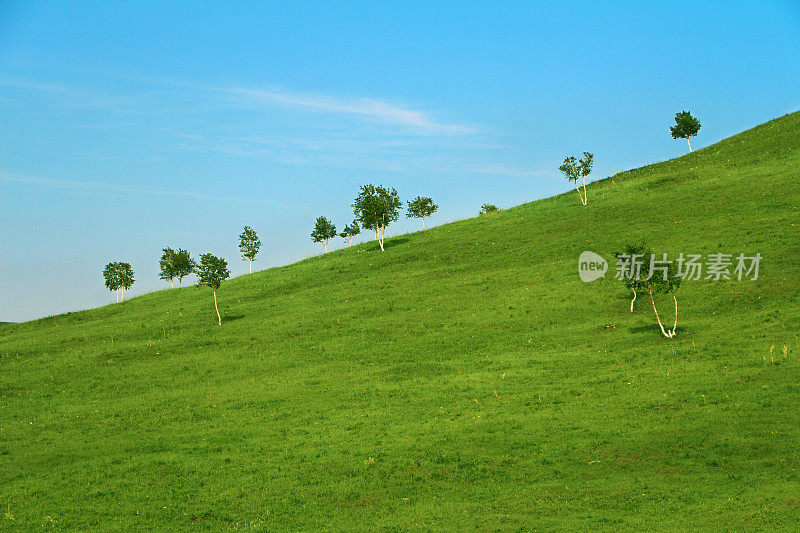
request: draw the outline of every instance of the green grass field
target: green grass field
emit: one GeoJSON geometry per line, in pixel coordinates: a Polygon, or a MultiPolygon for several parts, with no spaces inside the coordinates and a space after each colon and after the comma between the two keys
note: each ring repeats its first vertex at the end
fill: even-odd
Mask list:
{"type": "MultiPolygon", "coordinates": [[[[681,158],[619,174],[588,186],[589,206],[581,206],[575,191],[492,214],[390,239],[384,254],[372,242],[228,281],[218,292],[224,324],[218,328],[210,289],[193,287],[155,292],[117,305],[0,327],[0,526],[29,529],[72,528],[85,530],[218,529],[312,530],[431,529],[539,530],[544,529],[673,530],[796,529],[800,512],[800,113],[793,113],[681,158]],[[633,240],[644,240],[657,252],[762,254],[758,281],[685,281],[679,291],[680,317],[676,339],[662,337],[647,299],[628,314],[629,299],[611,266],[606,278],[589,284],[578,280],[577,257],[585,249],[607,256],[633,240]]],[[[665,314],[671,318],[671,301],[663,300],[665,314]]]]}

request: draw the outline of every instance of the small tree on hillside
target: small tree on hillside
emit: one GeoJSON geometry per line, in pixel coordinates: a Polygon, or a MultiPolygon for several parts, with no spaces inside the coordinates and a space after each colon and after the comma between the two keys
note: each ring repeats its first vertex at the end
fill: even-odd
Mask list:
{"type": "Polygon", "coordinates": [[[579,161],[573,156],[567,156],[559,169],[569,181],[574,183],[579,195],[582,205],[588,205],[588,199],[586,189],[586,177],[590,174],[593,163],[593,154],[587,152],[583,152],[583,156],[579,161]],[[577,183],[580,178],[582,181],[583,193],[581,193],[580,185],[577,183]]]}
{"type": "Polygon", "coordinates": [[[360,234],[360,229],[358,221],[354,220],[351,224],[345,226],[339,236],[343,238],[348,243],[348,247],[352,245],[353,239],[356,235],[360,234]]]}
{"type": "Polygon", "coordinates": [[[437,211],[438,207],[430,197],[418,197],[408,202],[407,214],[407,218],[422,218],[422,229],[425,230],[425,217],[429,216],[437,211]]]}
{"type": "Polygon", "coordinates": [[[618,265],[626,271],[620,272],[620,276],[626,288],[633,293],[633,297],[630,303],[630,312],[634,312],[634,305],[638,295],[646,291],[646,284],[644,280],[648,272],[642,272],[641,267],[645,257],[649,261],[651,254],[646,248],[644,244],[629,244],[624,247],[623,252],[614,254],[618,260],[618,265]]]}
{"type": "Polygon", "coordinates": [[[176,276],[179,280],[179,287],[181,287],[183,277],[189,276],[194,272],[196,265],[195,261],[191,257],[190,253],[186,250],[178,249],[173,258],[173,270],[176,276]]]}
{"type": "Polygon", "coordinates": [[[198,277],[198,286],[205,285],[212,287],[215,307],[218,317],[218,323],[221,327],[221,315],[220,315],[217,302],[216,291],[221,285],[221,283],[229,277],[230,273],[227,267],[227,263],[225,259],[217,257],[209,253],[200,255],[200,261],[196,266],[195,271],[198,277]]]}
{"type": "Polygon", "coordinates": [[[479,213],[479,215],[483,215],[499,211],[498,207],[496,205],[492,204],[483,204],[479,213]]]}
{"type": "Polygon", "coordinates": [[[159,275],[160,279],[170,281],[171,288],[174,288],[174,279],[176,276],[174,269],[174,265],[175,251],[170,248],[162,248],[163,253],[159,263],[160,271],[159,275]]]}
{"type": "Polygon", "coordinates": [[[629,245],[626,249],[626,253],[618,254],[618,274],[622,274],[622,278],[626,286],[640,291],[644,290],[649,294],[656,319],[663,335],[668,338],[673,338],[676,334],[678,318],[678,304],[676,293],[680,286],[682,279],[679,269],[679,265],[667,259],[667,254],[662,254],[660,258],[655,254],[649,251],[642,245],[629,245]],[[656,298],[656,294],[671,294],[674,304],[674,322],[672,328],[665,327],[658,310],[656,298]]]}
{"type": "Polygon", "coordinates": [[[243,260],[249,260],[249,272],[252,273],[252,263],[260,248],[261,242],[256,233],[251,227],[245,226],[242,233],[240,235],[240,243],[239,247],[242,254],[243,260]]]}
{"type": "Polygon", "coordinates": [[[130,289],[135,282],[133,269],[129,263],[119,262],[121,263],[117,263],[117,273],[120,290],[120,301],[124,300],[124,291],[130,289]]]}
{"type": "Polygon", "coordinates": [[[691,152],[693,152],[690,141],[690,137],[696,136],[699,131],[701,124],[699,120],[691,115],[691,113],[687,111],[676,113],[675,118],[676,125],[669,128],[673,139],[684,138],[686,139],[691,152]]]}
{"type": "Polygon", "coordinates": [[[323,243],[326,253],[328,250],[328,243],[330,239],[337,236],[336,226],[324,216],[321,216],[316,219],[315,226],[311,234],[312,241],[316,243],[323,243]]]}
{"type": "Polygon", "coordinates": [[[379,243],[381,251],[384,251],[385,228],[392,222],[399,218],[399,211],[402,207],[402,203],[396,190],[370,184],[361,187],[359,194],[352,205],[356,218],[361,224],[364,229],[373,229],[375,233],[375,238],[379,243]]]}
{"type": "Polygon", "coordinates": [[[121,286],[120,279],[118,272],[118,262],[111,262],[104,266],[103,274],[105,285],[110,291],[115,291],[115,301],[117,304],[120,300],[120,290],[121,286]]]}
{"type": "Polygon", "coordinates": [[[174,284],[173,280],[176,276],[179,280],[179,288],[182,284],[182,279],[194,272],[195,264],[188,251],[182,249],[174,250],[170,248],[164,248],[162,256],[159,263],[160,267],[160,279],[169,280],[172,288],[174,288],[174,284]]]}
{"type": "Polygon", "coordinates": [[[649,278],[645,280],[651,300],[654,312],[660,328],[665,337],[673,338],[676,334],[678,319],[678,302],[676,297],[676,293],[680,286],[682,279],[677,266],[675,263],[666,259],[665,253],[659,261],[654,254],[650,255],[649,278]],[[674,323],[672,329],[665,329],[661,321],[656,305],[654,293],[671,294],[674,302],[674,323]]]}

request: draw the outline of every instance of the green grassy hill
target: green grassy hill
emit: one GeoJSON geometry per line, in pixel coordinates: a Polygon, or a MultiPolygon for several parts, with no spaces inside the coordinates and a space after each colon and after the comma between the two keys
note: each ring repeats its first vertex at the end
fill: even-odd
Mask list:
{"type": "Polygon", "coordinates": [[[679,159],[618,174],[589,186],[589,206],[582,207],[575,192],[388,240],[385,254],[373,242],[232,280],[218,291],[224,323],[218,328],[209,288],[164,290],[98,309],[0,328],[0,498],[0,525],[92,529],[262,528],[267,529],[713,529],[794,528],[800,519],[800,297],[800,113],[790,114],[679,159]],[[762,253],[758,281],[685,281],[677,296],[681,304],[677,338],[663,338],[646,299],[630,315],[627,295],[611,269],[603,280],[583,284],[577,274],[577,255],[590,249],[608,258],[625,243],[638,240],[667,253],[762,253]]]}

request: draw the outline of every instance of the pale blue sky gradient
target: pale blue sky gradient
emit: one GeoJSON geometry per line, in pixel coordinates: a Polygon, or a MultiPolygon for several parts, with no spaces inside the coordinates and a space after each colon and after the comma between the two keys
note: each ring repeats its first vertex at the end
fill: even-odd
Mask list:
{"type": "MultiPolygon", "coordinates": [[[[800,107],[800,2],[757,2],[285,2],[0,2],[0,320],[17,321],[114,302],[101,279],[102,266],[113,259],[131,262],[138,278],[131,295],[165,287],[156,274],[161,247],[169,246],[226,256],[235,275],[248,271],[238,252],[237,237],[244,225],[255,227],[264,243],[256,268],[284,264],[322,251],[308,238],[316,216],[327,215],[340,227],[354,218],[349,207],[361,183],[395,186],[404,200],[419,195],[432,196],[441,207],[431,224],[474,216],[484,201],[507,207],[569,189],[556,169],[566,154],[595,153],[595,178],[686,152],[686,142],[671,139],[668,128],[675,112],[687,108],[704,123],[693,145],[698,148],[800,107]]],[[[418,222],[403,219],[388,230],[393,234],[416,229],[418,222]]]]}

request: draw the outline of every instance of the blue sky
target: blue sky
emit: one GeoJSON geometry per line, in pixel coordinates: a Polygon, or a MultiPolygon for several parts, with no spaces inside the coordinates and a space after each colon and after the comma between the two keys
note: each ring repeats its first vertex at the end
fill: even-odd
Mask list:
{"type": "MultiPolygon", "coordinates": [[[[743,2],[20,2],[1,0],[0,9],[0,320],[17,321],[114,302],[101,279],[102,266],[113,259],[131,262],[137,275],[133,295],[165,287],[156,274],[161,247],[170,246],[225,256],[235,276],[248,270],[238,252],[237,237],[244,225],[255,227],[264,243],[256,268],[284,264],[322,251],[308,238],[316,216],[327,215],[340,227],[354,218],[349,207],[361,183],[394,185],[403,199],[431,195],[441,207],[431,224],[474,216],[484,201],[507,207],[569,189],[556,170],[564,156],[586,150],[595,153],[594,178],[686,152],[685,142],[671,139],[668,128],[675,112],[687,108],[704,123],[692,146],[700,147],[800,107],[800,2],[743,2]]],[[[416,229],[417,223],[403,219],[388,230],[393,234],[416,229]]]]}

